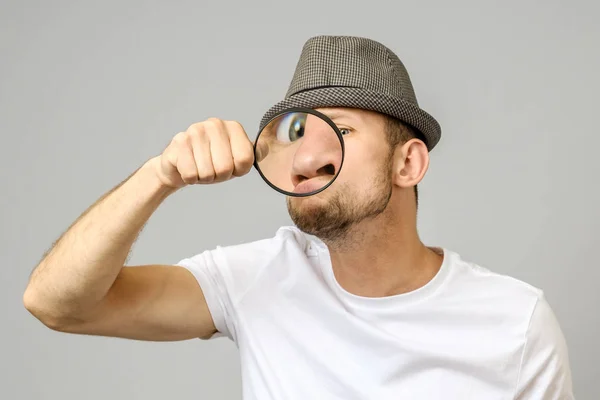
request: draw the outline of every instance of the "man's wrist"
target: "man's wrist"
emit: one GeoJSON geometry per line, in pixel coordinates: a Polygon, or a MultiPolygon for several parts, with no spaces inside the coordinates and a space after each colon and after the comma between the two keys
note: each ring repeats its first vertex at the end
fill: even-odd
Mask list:
{"type": "Polygon", "coordinates": [[[158,171],[160,161],[160,157],[154,157],[144,163],[137,173],[143,187],[150,189],[153,194],[163,198],[165,198],[177,191],[177,188],[167,185],[159,178],[158,171]]]}

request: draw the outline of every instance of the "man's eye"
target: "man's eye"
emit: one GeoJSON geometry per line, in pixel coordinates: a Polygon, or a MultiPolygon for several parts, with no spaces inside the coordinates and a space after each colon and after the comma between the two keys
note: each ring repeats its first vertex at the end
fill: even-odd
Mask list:
{"type": "Polygon", "coordinates": [[[289,132],[288,130],[289,136],[289,140],[294,141],[304,136],[305,120],[305,118],[298,118],[300,119],[295,119],[290,123],[289,132]]]}
{"type": "Polygon", "coordinates": [[[304,136],[304,130],[306,123],[306,115],[299,113],[291,113],[291,114],[284,116],[278,125],[276,129],[276,135],[278,141],[288,143],[296,141],[304,136]]]}

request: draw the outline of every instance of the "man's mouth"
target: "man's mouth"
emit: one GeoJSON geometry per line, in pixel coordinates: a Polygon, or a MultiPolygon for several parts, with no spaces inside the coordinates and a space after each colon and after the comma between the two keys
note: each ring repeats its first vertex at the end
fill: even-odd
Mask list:
{"type": "Polygon", "coordinates": [[[303,194],[304,193],[309,193],[320,189],[324,187],[328,182],[323,180],[322,178],[312,178],[303,181],[294,187],[293,193],[303,194]]]}

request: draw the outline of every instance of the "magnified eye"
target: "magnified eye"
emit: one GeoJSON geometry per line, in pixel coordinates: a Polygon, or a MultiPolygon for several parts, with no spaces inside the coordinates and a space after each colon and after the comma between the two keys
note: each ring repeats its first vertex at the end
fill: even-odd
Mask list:
{"type": "Polygon", "coordinates": [[[292,142],[297,140],[304,136],[304,130],[306,122],[306,114],[300,113],[292,113],[285,116],[278,125],[276,134],[279,141],[284,142],[292,142]]]}

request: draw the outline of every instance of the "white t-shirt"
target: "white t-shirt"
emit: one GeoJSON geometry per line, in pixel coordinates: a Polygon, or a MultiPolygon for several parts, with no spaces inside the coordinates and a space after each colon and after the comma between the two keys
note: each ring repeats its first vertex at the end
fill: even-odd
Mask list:
{"type": "Polygon", "coordinates": [[[434,248],[445,256],[441,269],[429,283],[417,290],[403,294],[379,298],[360,297],[344,290],[336,281],[331,267],[328,249],[324,243],[292,226],[279,228],[274,237],[243,244],[216,248],[182,260],[178,264],[192,271],[202,288],[218,332],[213,338],[225,336],[233,340],[239,349],[244,399],[269,400],[352,399],[505,400],[510,399],[563,400],[574,399],[566,344],[558,323],[541,290],[513,278],[495,273],[465,260],[451,250],[434,248]]]}

